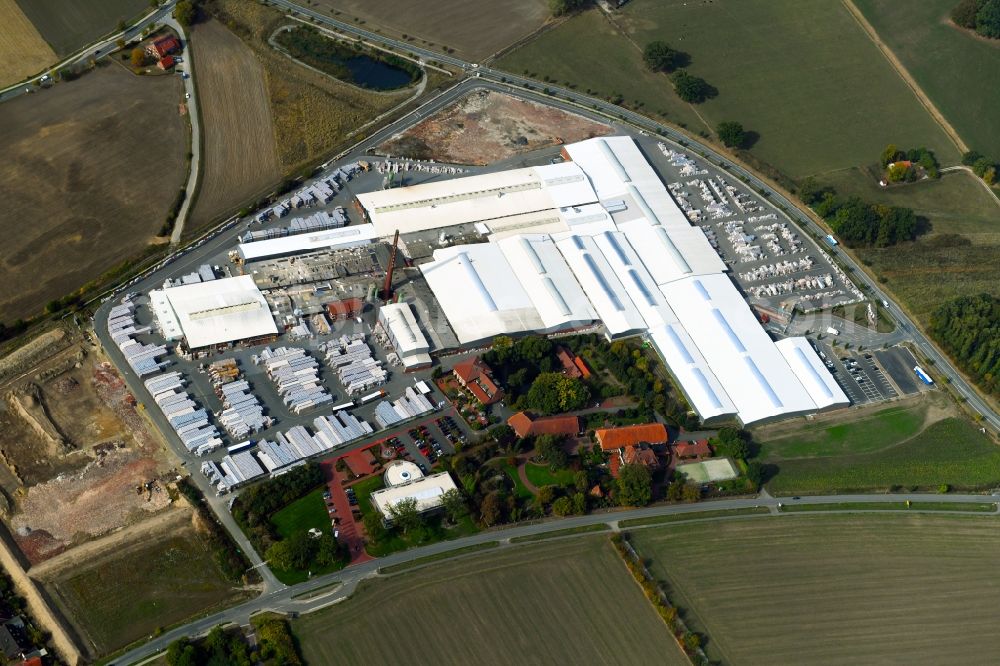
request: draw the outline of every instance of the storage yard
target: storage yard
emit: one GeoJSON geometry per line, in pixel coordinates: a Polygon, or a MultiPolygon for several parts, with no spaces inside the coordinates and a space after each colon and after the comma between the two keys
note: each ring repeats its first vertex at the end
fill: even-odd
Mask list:
{"type": "Polygon", "coordinates": [[[6,157],[0,165],[0,192],[7,204],[0,231],[6,240],[0,255],[0,270],[8,278],[0,300],[0,320],[7,322],[38,313],[47,301],[64,297],[126,259],[141,253],[154,239],[185,178],[186,125],[177,108],[182,97],[179,77],[137,77],[111,64],[41,93],[12,99],[0,106],[0,150],[6,157]],[[144,154],[155,159],[155,170],[141,166],[134,147],[142,145],[144,154]],[[143,178],[142,188],[135,187],[137,178],[143,178]]]}
{"type": "Polygon", "coordinates": [[[453,164],[486,165],[539,149],[608,134],[612,131],[609,126],[562,110],[493,91],[478,91],[465,97],[378,146],[378,152],[385,155],[453,164]]]}

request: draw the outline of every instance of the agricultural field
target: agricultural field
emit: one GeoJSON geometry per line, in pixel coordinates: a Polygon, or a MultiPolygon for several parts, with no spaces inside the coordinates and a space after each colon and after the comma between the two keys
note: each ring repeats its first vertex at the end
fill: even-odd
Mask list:
{"type": "Polygon", "coordinates": [[[208,11],[228,27],[250,47],[263,68],[280,168],[287,173],[321,158],[356,134],[358,129],[411,97],[414,91],[387,93],[367,91],[306,68],[273,49],[267,42],[274,31],[291,22],[282,13],[263,5],[235,0],[209,0],[205,5],[208,11]]]}
{"type": "Polygon", "coordinates": [[[101,37],[114,31],[119,21],[130,21],[150,11],[149,0],[105,0],[82,2],[78,0],[15,0],[44,39],[62,57],[74,52],[101,37]]]}
{"type": "Polygon", "coordinates": [[[950,21],[949,13],[957,3],[950,0],[927,0],[907,6],[891,0],[854,0],[855,4],[925,92],[956,129],[970,148],[991,156],[1000,156],[1000,123],[988,119],[1000,105],[1000,45],[955,27],[950,21]]]}
{"type": "Polygon", "coordinates": [[[47,586],[59,604],[68,610],[78,631],[84,635],[92,652],[97,655],[107,654],[166,627],[223,604],[245,598],[245,593],[232,587],[223,577],[208,548],[192,525],[187,511],[188,522],[158,535],[156,539],[136,541],[98,559],[53,573],[47,586]]]}
{"type": "Polygon", "coordinates": [[[0,166],[0,195],[6,203],[0,226],[5,242],[0,252],[0,273],[7,278],[0,297],[0,320],[9,321],[39,313],[47,301],[65,296],[122,261],[141,253],[154,239],[186,177],[187,122],[180,113],[181,83],[178,77],[139,77],[110,62],[75,80],[32,95],[25,95],[0,105],[0,152],[5,156],[0,166]]]}
{"type": "Polygon", "coordinates": [[[640,555],[651,560],[651,573],[670,587],[670,596],[694,631],[707,633],[707,653],[712,662],[786,664],[818,664],[879,663],[931,664],[976,662],[1000,649],[1000,635],[991,629],[992,611],[1000,601],[1000,588],[990,583],[1000,562],[1000,533],[995,516],[851,515],[796,514],[782,517],[680,524],[634,531],[632,541],[640,555]]]}
{"type": "Polygon", "coordinates": [[[281,173],[263,68],[251,49],[217,20],[209,20],[195,26],[190,33],[203,132],[200,187],[190,226],[192,232],[233,207],[240,205],[280,179],[281,173]]]}
{"type": "Polygon", "coordinates": [[[761,443],[760,460],[770,468],[767,489],[776,494],[816,494],[862,490],[885,490],[893,486],[931,488],[946,484],[956,488],[990,488],[1000,484],[1000,447],[968,421],[956,415],[944,396],[923,397],[876,411],[854,412],[819,418],[806,424],[792,423],[764,427],[755,431],[754,438],[761,443]]]}
{"type": "Polygon", "coordinates": [[[593,86],[603,97],[618,91],[632,108],[641,103],[640,112],[663,115],[695,132],[714,128],[719,121],[735,120],[759,135],[751,148],[754,156],[793,178],[866,164],[889,143],[928,146],[944,164],[956,163],[960,154],[839,0],[719,0],[707,4],[679,0],[633,0],[616,13],[613,24],[596,9],[580,15],[502,59],[499,64],[516,73],[528,72],[575,84],[579,91],[593,86]],[[676,99],[665,75],[645,72],[640,51],[648,42],[659,39],[690,55],[689,71],[717,88],[718,96],[692,108],[676,99]]]}
{"type": "Polygon", "coordinates": [[[0,88],[10,85],[42,71],[57,60],[56,55],[28,19],[14,0],[0,0],[0,23],[5,27],[0,33],[0,88]]]}
{"type": "Polygon", "coordinates": [[[454,49],[456,56],[476,62],[506,47],[541,27],[550,16],[546,0],[514,0],[505,2],[483,3],[476,0],[460,0],[447,2],[401,3],[390,0],[316,0],[311,4],[323,11],[328,11],[340,20],[357,22],[370,30],[376,30],[386,35],[410,40],[415,45],[454,49]]]}
{"type": "Polygon", "coordinates": [[[900,298],[920,323],[926,326],[933,311],[937,306],[958,296],[990,293],[1000,296],[1000,283],[996,278],[995,266],[1000,259],[1000,206],[973,175],[966,172],[945,173],[941,179],[885,189],[878,186],[874,175],[865,170],[852,169],[822,176],[822,182],[833,186],[844,195],[855,195],[876,203],[909,207],[930,222],[930,232],[911,243],[905,243],[889,248],[856,249],[855,253],[866,263],[885,286],[900,298]]]}
{"type": "Polygon", "coordinates": [[[611,133],[610,127],[575,114],[492,91],[475,91],[378,146],[378,152],[385,154],[456,164],[486,165],[546,147],[575,142],[611,133]]]}
{"type": "Polygon", "coordinates": [[[291,621],[306,663],[425,664],[429,665],[481,663],[501,664],[548,663],[662,663],[679,665],[689,663],[605,537],[582,538],[494,551],[434,565],[373,583],[364,583],[349,601],[291,621]],[[416,648],[413,640],[432,634],[416,648]],[[394,639],[384,640],[384,631],[390,631],[394,639]]]}

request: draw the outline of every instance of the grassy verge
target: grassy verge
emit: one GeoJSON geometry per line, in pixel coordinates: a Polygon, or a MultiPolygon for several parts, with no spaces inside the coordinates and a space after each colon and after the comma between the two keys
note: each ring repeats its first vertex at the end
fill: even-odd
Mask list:
{"type": "Polygon", "coordinates": [[[603,524],[586,525],[538,534],[511,538],[510,543],[525,543],[585,533],[598,532],[606,531],[610,529],[607,525],[603,524]]]}
{"type": "Polygon", "coordinates": [[[498,546],[500,542],[492,541],[472,545],[461,548],[419,558],[411,561],[379,568],[379,572],[383,574],[394,574],[431,563],[452,558],[470,553],[477,552],[494,548],[498,546]]]}
{"type": "Polygon", "coordinates": [[[761,515],[770,513],[767,507],[748,507],[736,509],[714,510],[673,514],[626,520],[619,523],[619,528],[631,528],[687,521],[713,519],[749,515],[761,515]]]}
{"type": "Polygon", "coordinates": [[[902,510],[914,512],[929,511],[971,512],[982,513],[996,512],[996,505],[991,503],[964,502],[960,503],[936,502],[912,502],[908,505],[905,501],[902,502],[849,502],[833,504],[785,504],[780,508],[781,513],[798,512],[862,511],[897,511],[902,510]]]}

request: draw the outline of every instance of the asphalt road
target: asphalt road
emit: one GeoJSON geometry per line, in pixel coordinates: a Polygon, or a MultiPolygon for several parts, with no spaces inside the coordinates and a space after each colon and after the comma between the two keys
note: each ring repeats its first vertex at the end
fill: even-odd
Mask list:
{"type": "Polygon", "coordinates": [[[115,660],[113,664],[122,666],[139,663],[161,652],[172,642],[184,636],[200,636],[219,624],[247,624],[252,615],[265,611],[305,614],[347,599],[361,580],[377,575],[380,568],[414,561],[418,559],[488,542],[500,542],[500,547],[522,547],[509,542],[512,538],[539,535],[570,528],[604,524],[617,531],[620,521],[651,517],[759,507],[764,506],[776,511],[780,504],[900,503],[907,501],[931,501],[937,503],[998,502],[996,497],[977,495],[877,494],[873,495],[809,496],[795,500],[765,496],[747,499],[730,499],[691,504],[674,504],[573,517],[482,532],[472,536],[405,551],[357,565],[345,570],[318,577],[292,587],[266,593],[252,600],[168,631],[115,660]],[[295,599],[315,590],[321,590],[309,599],[295,599]]]}
{"type": "MultiPolygon", "coordinates": [[[[817,224],[794,203],[746,169],[723,156],[710,147],[640,114],[550,83],[546,84],[419,47],[372,32],[286,0],[270,0],[271,4],[292,11],[359,37],[418,57],[428,61],[437,61],[468,71],[481,79],[513,84],[519,87],[546,88],[552,93],[544,98],[547,104],[577,111],[594,109],[675,142],[682,141],[701,153],[710,161],[732,173],[766,196],[770,202],[783,207],[794,222],[818,239],[829,233],[817,224]]],[[[963,377],[937,348],[848,253],[839,247],[826,249],[850,270],[852,278],[864,284],[873,298],[887,303],[902,332],[914,340],[924,354],[933,361],[935,371],[948,378],[952,388],[995,429],[1000,430],[1000,417],[963,377]]]]}
{"type": "Polygon", "coordinates": [[[172,16],[168,15],[163,22],[171,27],[182,37],[183,49],[181,54],[182,62],[180,68],[189,75],[183,79],[186,96],[186,103],[192,132],[191,139],[191,156],[189,175],[185,188],[187,194],[177,215],[171,237],[171,245],[175,246],[180,243],[186,221],[190,212],[199,174],[201,153],[201,141],[200,118],[194,81],[194,65],[188,40],[183,28],[172,16]]]}

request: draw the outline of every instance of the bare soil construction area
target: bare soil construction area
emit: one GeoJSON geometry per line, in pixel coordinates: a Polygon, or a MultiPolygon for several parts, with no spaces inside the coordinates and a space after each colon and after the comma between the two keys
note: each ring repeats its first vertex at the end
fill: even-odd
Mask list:
{"type": "Polygon", "coordinates": [[[72,81],[0,104],[0,197],[5,202],[0,215],[0,234],[5,239],[0,251],[0,273],[5,279],[0,295],[0,320],[8,321],[38,313],[47,301],[64,296],[147,247],[157,233],[186,176],[187,124],[180,114],[181,84],[179,77],[139,77],[111,63],[72,81]]]}
{"type": "Polygon", "coordinates": [[[384,154],[456,164],[483,165],[509,158],[519,154],[551,146],[574,142],[611,133],[611,127],[568,112],[491,91],[478,91],[467,96],[379,146],[378,150],[384,154]]]}
{"type": "Polygon", "coordinates": [[[543,25],[550,15],[547,3],[542,0],[506,0],[502,2],[483,2],[479,0],[433,0],[421,3],[390,0],[316,0],[313,4],[343,20],[348,20],[347,16],[338,16],[339,12],[371,23],[368,29],[375,27],[385,34],[406,40],[417,45],[443,47],[455,50],[459,55],[477,62],[525,37],[543,25]]]}
{"type": "Polygon", "coordinates": [[[18,545],[32,564],[37,564],[77,544],[138,521],[172,504],[164,485],[169,466],[163,445],[150,431],[119,375],[109,364],[100,360],[95,350],[86,342],[79,341],[51,356],[31,372],[4,387],[3,403],[0,407],[0,456],[6,472],[0,477],[6,496],[13,499],[7,521],[18,545]]]}
{"type": "Polygon", "coordinates": [[[202,178],[191,226],[192,230],[202,226],[216,216],[254,196],[263,188],[276,181],[281,176],[263,68],[251,49],[218,21],[210,20],[195,26],[191,33],[195,72],[199,82],[199,101],[203,127],[202,178]]]}

